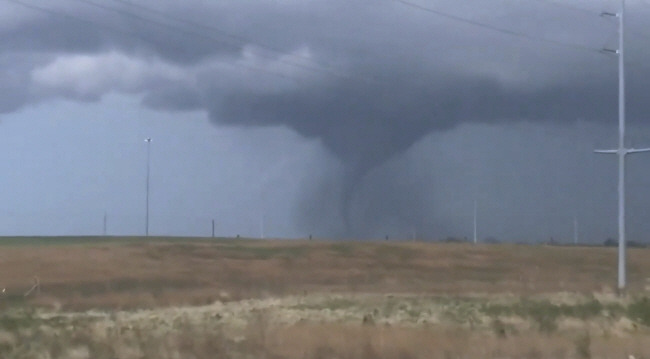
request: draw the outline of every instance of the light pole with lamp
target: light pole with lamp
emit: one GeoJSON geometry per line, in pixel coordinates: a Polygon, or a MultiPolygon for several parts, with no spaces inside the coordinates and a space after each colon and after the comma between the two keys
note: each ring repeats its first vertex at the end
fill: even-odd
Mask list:
{"type": "Polygon", "coordinates": [[[152,139],[150,138],[146,138],[145,141],[147,144],[147,152],[146,175],[146,203],[145,226],[145,234],[148,238],[149,234],[149,198],[150,166],[150,146],[152,139]]]}

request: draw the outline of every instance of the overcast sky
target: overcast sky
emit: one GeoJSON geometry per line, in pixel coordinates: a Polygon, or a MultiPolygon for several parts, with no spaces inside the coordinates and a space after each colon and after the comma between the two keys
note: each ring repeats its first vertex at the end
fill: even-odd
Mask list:
{"type": "MultiPolygon", "coordinates": [[[[593,149],[617,146],[617,56],[599,50],[617,48],[617,19],[599,16],[602,11],[617,12],[620,1],[594,0],[300,0],[251,1],[147,0],[0,0],[0,169],[0,235],[63,235],[102,234],[105,215],[108,234],[144,234],[147,137],[151,137],[150,234],[209,236],[214,218],[218,235],[231,236],[373,238],[471,237],[474,201],[478,204],[479,236],[513,241],[572,240],[576,218],[581,241],[599,242],[616,235],[616,157],[593,154],[593,149]]],[[[650,3],[629,0],[626,21],[628,143],[637,146],[650,145],[649,101],[650,3]]],[[[650,157],[641,154],[629,157],[628,231],[631,239],[645,241],[650,228],[650,157]]]]}

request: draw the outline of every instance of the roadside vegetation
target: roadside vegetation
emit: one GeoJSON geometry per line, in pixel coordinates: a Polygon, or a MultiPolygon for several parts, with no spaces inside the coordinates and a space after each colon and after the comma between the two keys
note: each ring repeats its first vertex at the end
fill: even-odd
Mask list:
{"type": "Polygon", "coordinates": [[[650,356],[650,301],[646,296],[624,300],[609,296],[584,296],[562,293],[552,296],[523,298],[512,296],[436,297],[380,295],[308,295],[214,303],[206,306],[178,307],[125,311],[104,311],[94,310],[79,312],[56,311],[22,306],[7,307],[0,317],[0,357],[5,358],[135,359],[146,358],[351,358],[549,358],[642,358],[650,356]]]}

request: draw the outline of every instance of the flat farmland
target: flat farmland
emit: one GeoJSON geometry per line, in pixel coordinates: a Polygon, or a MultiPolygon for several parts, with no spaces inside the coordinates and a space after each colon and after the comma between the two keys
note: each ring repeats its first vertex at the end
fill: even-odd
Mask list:
{"type": "Polygon", "coordinates": [[[0,286],[5,289],[0,298],[0,357],[10,359],[50,358],[55,359],[155,359],[262,358],[288,359],[551,358],[650,358],[650,300],[646,291],[650,274],[650,249],[629,249],[629,289],[627,297],[616,297],[616,248],[525,245],[479,245],[450,243],[163,238],[88,238],[0,238],[0,286]]]}
{"type": "MultiPolygon", "coordinates": [[[[40,284],[40,295],[27,298],[42,304],[71,309],[101,308],[122,309],[158,306],[206,304],[218,300],[223,301],[314,293],[352,293],[450,295],[497,294],[528,295],[564,292],[587,294],[613,291],[616,283],[616,249],[600,247],[571,247],[528,245],[485,245],[409,242],[377,242],[223,239],[143,238],[91,238],[0,238],[0,286],[6,288],[6,295],[17,298],[30,289],[37,278],[40,284]]],[[[650,249],[629,249],[629,293],[643,293],[650,282],[650,249]]]]}

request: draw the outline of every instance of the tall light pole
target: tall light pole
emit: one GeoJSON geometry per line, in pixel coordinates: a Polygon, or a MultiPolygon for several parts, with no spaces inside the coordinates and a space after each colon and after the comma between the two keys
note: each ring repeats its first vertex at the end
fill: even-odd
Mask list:
{"type": "Polygon", "coordinates": [[[262,214],[260,218],[260,238],[263,239],[265,238],[264,223],[264,214],[262,214]]]}
{"type": "Polygon", "coordinates": [[[473,240],[474,244],[477,244],[478,240],[477,235],[477,202],[475,199],[474,204],[473,223],[473,240]]]}
{"type": "Polygon", "coordinates": [[[578,221],[577,216],[574,216],[573,226],[574,232],[574,245],[577,245],[578,243],[578,221]]]}
{"type": "Polygon", "coordinates": [[[635,149],[633,148],[625,148],[625,87],[624,56],[624,30],[625,0],[621,0],[620,12],[616,14],[603,11],[602,16],[613,16],[618,18],[619,22],[619,46],[618,50],[603,49],[604,51],[614,53],[618,55],[619,79],[619,106],[618,110],[619,124],[618,148],[611,150],[595,150],[596,153],[616,154],[618,157],[618,260],[618,290],[620,295],[625,294],[626,284],[626,253],[625,222],[625,160],[627,154],[650,151],[650,148],[635,149]]]}
{"type": "Polygon", "coordinates": [[[145,234],[148,238],[149,234],[149,190],[150,184],[149,186],[150,178],[150,146],[152,139],[150,138],[146,138],[145,141],[147,145],[147,151],[146,174],[146,202],[145,225],[145,234]]]}

